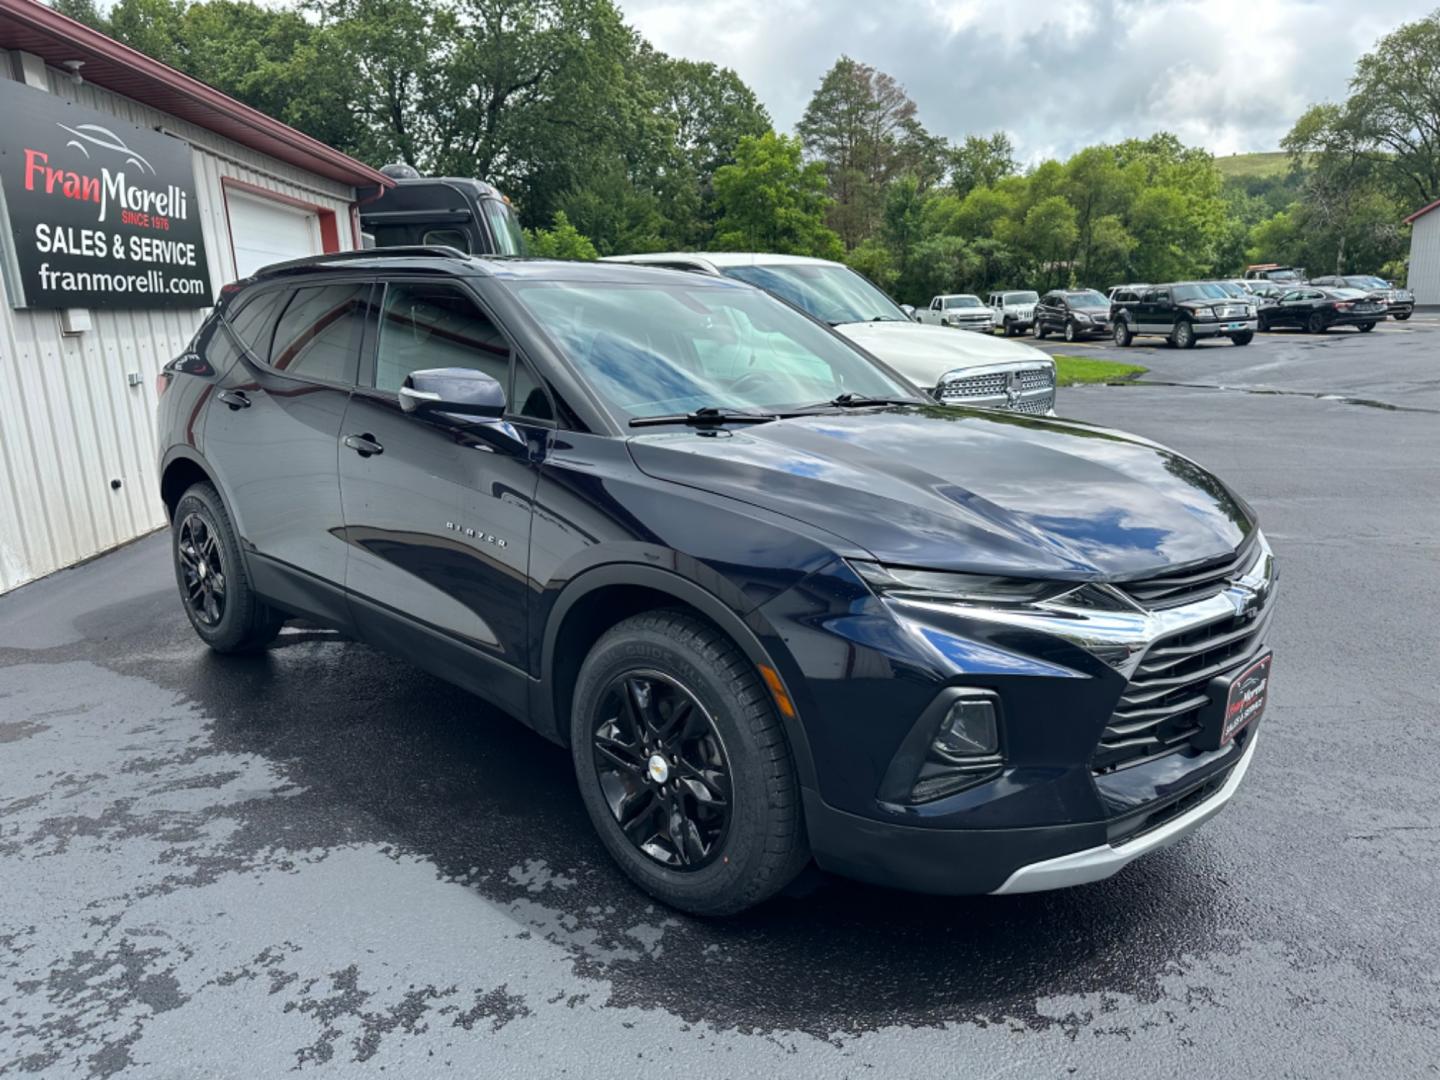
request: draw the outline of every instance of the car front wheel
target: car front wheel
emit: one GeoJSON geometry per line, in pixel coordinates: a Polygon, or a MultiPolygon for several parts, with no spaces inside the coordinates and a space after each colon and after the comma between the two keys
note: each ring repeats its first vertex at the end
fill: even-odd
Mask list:
{"type": "Polygon", "coordinates": [[[1244,346],[1250,344],[1254,337],[1254,332],[1250,331],[1246,331],[1230,335],[1231,342],[1238,346],[1244,346]]]}
{"type": "Polygon", "coordinates": [[[1411,315],[1410,311],[1402,313],[1396,313],[1393,317],[1398,321],[1405,321],[1409,319],[1411,315]]]}
{"type": "Polygon", "coordinates": [[[1186,320],[1181,320],[1176,324],[1173,334],[1174,343],[1176,347],[1185,349],[1194,348],[1197,342],[1193,326],[1186,320]]]}
{"type": "Polygon", "coordinates": [[[176,506],[172,526],[172,552],[177,582],[186,614],[198,636],[212,649],[223,654],[255,651],[271,641],[284,623],[284,616],[264,603],[252,590],[231,520],[218,492],[210,483],[197,483],[187,490],[176,506]]]}
{"type": "Polygon", "coordinates": [[[1047,336],[1047,331],[1043,324],[1037,319],[1032,328],[1032,333],[1036,339],[1043,339],[1047,336]]]}
{"type": "Polygon", "coordinates": [[[1129,347],[1133,341],[1133,334],[1127,322],[1123,320],[1117,320],[1113,329],[1113,339],[1116,345],[1120,347],[1129,347]]]}
{"type": "Polygon", "coordinates": [[[1064,339],[1068,342],[1073,343],[1077,337],[1077,331],[1075,323],[1067,321],[1064,328],[1064,339]]]}
{"type": "Polygon", "coordinates": [[[729,915],[760,903],[784,887],[809,860],[796,775],[784,731],[769,694],[753,665],[723,632],[686,612],[662,610],[633,615],[604,634],[584,661],[577,681],[571,725],[572,756],[583,801],[604,845],[626,874],[647,893],[672,906],[697,915],[729,915]]]}

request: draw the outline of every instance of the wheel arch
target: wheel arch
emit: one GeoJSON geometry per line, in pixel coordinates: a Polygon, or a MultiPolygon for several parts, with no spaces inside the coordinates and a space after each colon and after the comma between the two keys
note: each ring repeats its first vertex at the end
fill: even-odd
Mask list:
{"type": "MultiPolygon", "coordinates": [[[[569,721],[575,683],[582,663],[596,640],[611,627],[639,612],[667,607],[688,610],[713,624],[728,636],[757,668],[768,667],[784,690],[783,676],[754,628],[720,598],[684,577],[657,567],[635,564],[606,564],[584,572],[567,584],[550,610],[543,638],[539,681],[533,684],[530,711],[533,727],[564,746],[569,744],[569,721]]],[[[814,763],[803,725],[793,708],[790,715],[776,705],[794,760],[801,785],[815,787],[814,763]]],[[[785,690],[792,703],[796,696],[785,690]]]]}
{"type": "Polygon", "coordinates": [[[186,490],[198,482],[207,482],[219,489],[213,471],[199,455],[189,451],[177,450],[170,454],[162,467],[160,482],[160,495],[166,511],[167,520],[173,522],[176,506],[186,490]]]}

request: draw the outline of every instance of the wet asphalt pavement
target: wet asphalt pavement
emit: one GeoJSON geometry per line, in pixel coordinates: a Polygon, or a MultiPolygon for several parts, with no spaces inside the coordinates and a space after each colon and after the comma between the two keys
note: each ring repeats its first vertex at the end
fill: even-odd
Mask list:
{"type": "Polygon", "coordinates": [[[1420,319],[1365,336],[1263,336],[1250,348],[1126,349],[1163,384],[1061,391],[1060,411],[1166,441],[1216,470],[1256,506],[1283,564],[1274,689],[1255,764],[1234,803],[1192,838],[1099,884],[1054,894],[941,901],[810,876],[791,894],[739,919],[705,923],[657,907],[623,880],[593,836],[572,783],[567,755],[467,695],[384,655],[321,631],[290,628],[263,657],[212,657],[183,621],[160,536],[0,598],[0,1075],[165,1077],[315,1075],[706,1076],[1437,1076],[1440,1059],[1440,786],[1434,781],[1440,708],[1440,321],[1420,319]]]}

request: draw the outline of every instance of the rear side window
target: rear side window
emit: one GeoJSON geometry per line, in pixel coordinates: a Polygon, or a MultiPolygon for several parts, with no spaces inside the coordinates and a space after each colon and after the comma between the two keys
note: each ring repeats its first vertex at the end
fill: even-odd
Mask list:
{"type": "Polygon", "coordinates": [[[283,288],[251,295],[241,303],[237,310],[227,316],[231,327],[236,337],[255,358],[264,360],[268,357],[271,333],[282,302],[291,295],[283,288]]]}
{"type": "Polygon", "coordinates": [[[270,355],[270,366],[289,375],[343,384],[354,383],[357,375],[359,349],[368,307],[370,287],[367,283],[347,283],[297,289],[287,305],[276,327],[270,355]]]}
{"type": "Polygon", "coordinates": [[[381,320],[376,360],[375,388],[397,393],[407,376],[417,370],[445,368],[468,368],[489,374],[504,386],[509,384],[510,346],[496,326],[471,298],[455,287],[425,283],[392,283],[387,290],[381,320]]]}

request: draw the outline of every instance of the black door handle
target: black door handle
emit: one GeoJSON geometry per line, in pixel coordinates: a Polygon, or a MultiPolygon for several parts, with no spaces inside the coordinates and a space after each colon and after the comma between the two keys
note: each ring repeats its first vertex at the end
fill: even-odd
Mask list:
{"type": "Polygon", "coordinates": [[[373,435],[366,433],[357,435],[353,434],[343,437],[343,445],[355,451],[362,457],[367,457],[383,453],[383,446],[374,439],[373,435]]]}
{"type": "Polygon", "coordinates": [[[225,389],[219,392],[217,396],[218,400],[226,405],[233,411],[250,407],[251,401],[242,391],[225,389]]]}

